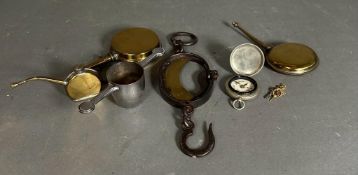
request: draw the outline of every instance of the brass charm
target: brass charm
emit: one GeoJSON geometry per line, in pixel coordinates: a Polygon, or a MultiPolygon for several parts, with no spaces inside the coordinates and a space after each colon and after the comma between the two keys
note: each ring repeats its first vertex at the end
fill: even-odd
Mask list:
{"type": "Polygon", "coordinates": [[[277,85],[274,87],[269,88],[269,92],[268,93],[265,97],[266,98],[270,99],[268,100],[270,101],[276,98],[282,97],[282,96],[286,95],[286,85],[283,84],[283,83],[279,83],[281,84],[277,85]]]}

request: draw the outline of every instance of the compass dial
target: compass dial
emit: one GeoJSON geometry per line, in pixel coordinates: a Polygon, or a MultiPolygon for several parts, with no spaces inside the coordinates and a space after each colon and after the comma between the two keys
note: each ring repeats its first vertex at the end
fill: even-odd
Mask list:
{"type": "Polygon", "coordinates": [[[243,93],[252,91],[255,87],[253,83],[248,80],[244,79],[237,79],[232,81],[231,80],[230,85],[232,88],[233,89],[238,92],[242,92],[243,93]]]}

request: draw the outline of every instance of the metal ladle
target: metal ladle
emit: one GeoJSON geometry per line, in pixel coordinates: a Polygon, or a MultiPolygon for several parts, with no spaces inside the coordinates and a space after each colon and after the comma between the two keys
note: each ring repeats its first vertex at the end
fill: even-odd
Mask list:
{"type": "Polygon", "coordinates": [[[101,83],[95,70],[87,68],[76,68],[73,72],[68,75],[65,80],[59,80],[47,77],[41,76],[37,76],[28,78],[24,80],[17,82],[11,84],[11,87],[14,88],[27,82],[37,80],[46,81],[62,85],[64,85],[66,90],[67,95],[74,101],[80,101],[89,99],[97,95],[100,91],[101,87],[101,83]]]}
{"type": "Polygon", "coordinates": [[[244,29],[240,26],[238,22],[233,22],[232,25],[237,28],[256,44],[263,50],[266,56],[266,60],[269,65],[276,71],[284,74],[295,75],[301,75],[311,71],[315,69],[319,65],[319,60],[317,55],[314,50],[307,46],[303,44],[297,43],[282,43],[274,46],[268,45],[259,40],[244,29]]]}

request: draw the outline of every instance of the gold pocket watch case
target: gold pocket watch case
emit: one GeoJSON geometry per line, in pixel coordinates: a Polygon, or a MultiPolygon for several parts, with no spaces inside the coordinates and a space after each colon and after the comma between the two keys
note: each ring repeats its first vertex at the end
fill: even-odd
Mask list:
{"type": "Polygon", "coordinates": [[[300,75],[311,71],[318,66],[318,58],[315,52],[309,47],[305,45],[297,43],[283,43],[285,44],[280,44],[272,48],[268,54],[267,58],[267,62],[275,71],[286,74],[296,75],[300,75]]]}

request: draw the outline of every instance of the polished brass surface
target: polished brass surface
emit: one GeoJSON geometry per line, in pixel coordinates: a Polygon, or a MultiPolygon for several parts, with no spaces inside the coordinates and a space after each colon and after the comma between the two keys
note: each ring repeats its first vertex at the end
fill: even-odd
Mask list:
{"type": "Polygon", "coordinates": [[[159,38],[156,34],[156,33],[149,29],[145,28],[131,28],[120,31],[113,38],[111,44],[111,49],[130,62],[139,62],[143,60],[149,55],[151,54],[152,50],[160,46],[160,43],[159,38]]]}
{"type": "Polygon", "coordinates": [[[280,73],[291,75],[300,75],[304,74],[313,70],[317,67],[319,63],[319,59],[317,55],[314,50],[307,46],[302,44],[296,43],[285,43],[279,44],[274,46],[268,45],[259,40],[244,29],[240,26],[238,22],[233,22],[232,25],[237,28],[256,44],[264,50],[266,57],[267,63],[276,71],[280,73]]]}
{"type": "Polygon", "coordinates": [[[145,28],[129,28],[118,32],[118,33],[113,36],[111,44],[111,49],[110,53],[99,57],[87,64],[82,66],[82,68],[92,68],[99,65],[112,61],[121,61],[134,62],[138,63],[142,66],[145,67],[150,64],[154,62],[154,59],[163,55],[165,51],[161,46],[159,39],[155,32],[149,29],[145,28]]]}
{"type": "Polygon", "coordinates": [[[68,83],[66,87],[66,91],[68,95],[71,99],[75,101],[79,101],[89,99],[97,95],[100,91],[101,87],[101,83],[98,78],[94,75],[93,74],[84,72],[85,73],[81,73],[77,74],[68,80],[68,83]]]}
{"type": "Polygon", "coordinates": [[[187,100],[191,100],[193,99],[193,95],[183,87],[181,83],[180,76],[182,69],[188,62],[188,59],[182,58],[184,59],[178,59],[173,61],[168,67],[165,73],[165,87],[169,90],[171,95],[175,98],[179,100],[183,100],[183,101],[187,100]]]}
{"type": "Polygon", "coordinates": [[[96,77],[97,73],[94,70],[90,69],[76,69],[75,71],[68,75],[68,77],[64,80],[59,80],[51,78],[40,76],[31,77],[21,81],[13,83],[10,86],[13,88],[18,87],[18,86],[31,81],[38,80],[45,81],[58,84],[63,85],[65,86],[67,95],[74,101],[79,101],[88,99],[93,97],[97,95],[100,91],[101,87],[101,83],[97,76],[96,77]]]}
{"type": "Polygon", "coordinates": [[[310,48],[302,44],[296,43],[285,43],[276,46],[272,48],[268,54],[267,63],[275,70],[282,73],[298,75],[303,74],[312,70],[318,65],[318,58],[315,52],[310,48]]]}

